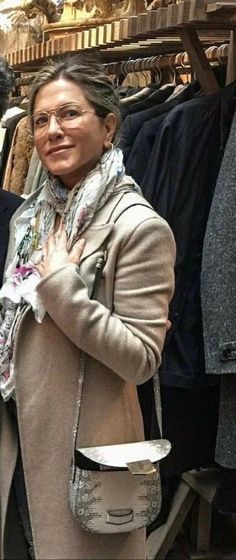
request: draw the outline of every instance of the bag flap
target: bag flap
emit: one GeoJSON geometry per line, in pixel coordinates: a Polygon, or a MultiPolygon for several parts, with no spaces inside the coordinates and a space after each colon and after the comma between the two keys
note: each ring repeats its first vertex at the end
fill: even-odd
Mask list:
{"type": "Polygon", "coordinates": [[[79,452],[89,459],[97,463],[110,467],[123,468],[127,467],[127,463],[149,460],[153,463],[155,463],[167,456],[171,449],[171,445],[169,441],[165,439],[146,441],[122,444],[102,446],[79,448],[79,452]]]}

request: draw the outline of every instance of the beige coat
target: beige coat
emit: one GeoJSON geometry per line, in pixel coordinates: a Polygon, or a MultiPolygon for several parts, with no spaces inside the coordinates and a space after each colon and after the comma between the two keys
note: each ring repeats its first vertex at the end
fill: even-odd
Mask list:
{"type": "MultiPolygon", "coordinates": [[[[30,310],[26,311],[19,329],[15,350],[16,395],[22,453],[36,557],[41,560],[145,559],[144,530],[120,535],[99,535],[84,531],[73,517],[68,506],[68,480],[72,453],[71,448],[73,419],[76,401],[80,348],[88,354],[81,412],[79,443],[86,446],[136,441],[143,437],[143,427],[135,386],[148,380],[159,366],[166,329],[169,301],[173,293],[175,248],[173,237],[167,224],[150,207],[132,206],[121,215],[121,211],[131,205],[148,204],[138,193],[116,193],[97,214],[85,233],[86,244],[79,268],[74,265],[65,266],[41,280],[38,291],[47,312],[42,324],[38,324],[30,310]],[[94,279],[96,261],[103,242],[108,238],[108,258],[104,270],[97,301],[91,301],[88,294],[94,279]],[[120,214],[118,222],[112,221],[120,214]]],[[[22,549],[15,519],[16,512],[9,493],[17,454],[16,436],[5,404],[0,398],[0,481],[3,558],[17,559],[26,557],[22,549]]],[[[11,227],[13,233],[15,218],[30,204],[28,198],[17,212],[11,227]]],[[[12,232],[8,258],[15,251],[12,232]]]]}

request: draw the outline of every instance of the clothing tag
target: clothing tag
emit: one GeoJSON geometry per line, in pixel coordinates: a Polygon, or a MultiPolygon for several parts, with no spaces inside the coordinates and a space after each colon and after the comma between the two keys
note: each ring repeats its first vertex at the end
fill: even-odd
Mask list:
{"type": "Polygon", "coordinates": [[[154,474],[157,470],[154,464],[148,459],[145,460],[137,461],[127,463],[127,466],[130,472],[134,475],[147,475],[154,474]]]}

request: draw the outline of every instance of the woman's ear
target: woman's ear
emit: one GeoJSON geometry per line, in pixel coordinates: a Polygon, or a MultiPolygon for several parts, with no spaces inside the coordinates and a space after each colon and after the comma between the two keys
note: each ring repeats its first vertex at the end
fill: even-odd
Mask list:
{"type": "Polygon", "coordinates": [[[117,127],[117,116],[113,113],[108,113],[104,120],[105,129],[104,148],[107,149],[111,147],[113,139],[115,135],[117,127]]]}

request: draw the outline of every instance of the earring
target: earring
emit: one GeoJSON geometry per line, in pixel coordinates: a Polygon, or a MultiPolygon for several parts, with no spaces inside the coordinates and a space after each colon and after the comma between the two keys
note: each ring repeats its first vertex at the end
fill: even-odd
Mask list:
{"type": "Polygon", "coordinates": [[[112,142],[111,142],[106,146],[106,150],[112,150],[113,152],[114,146],[112,142]]]}

